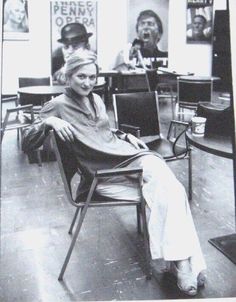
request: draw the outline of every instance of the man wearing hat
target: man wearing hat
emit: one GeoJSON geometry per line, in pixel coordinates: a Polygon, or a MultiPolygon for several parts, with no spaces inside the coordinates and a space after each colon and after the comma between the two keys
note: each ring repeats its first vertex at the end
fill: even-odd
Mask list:
{"type": "Polygon", "coordinates": [[[65,81],[64,65],[65,63],[74,51],[80,48],[86,49],[90,49],[89,41],[89,37],[91,37],[93,33],[88,33],[84,25],[80,23],[69,23],[62,27],[61,32],[61,38],[56,41],[63,44],[63,46],[55,50],[52,56],[52,68],[53,80],[58,82],[60,84],[65,84],[66,80],[65,81]]]}

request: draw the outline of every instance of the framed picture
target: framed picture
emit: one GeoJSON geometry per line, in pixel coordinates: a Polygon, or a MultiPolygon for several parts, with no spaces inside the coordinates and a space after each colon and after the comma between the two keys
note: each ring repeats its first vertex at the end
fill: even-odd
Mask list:
{"type": "Polygon", "coordinates": [[[6,40],[28,40],[29,38],[28,12],[28,4],[27,0],[4,0],[3,3],[4,10],[3,11],[3,39],[6,40]]]}
{"type": "Polygon", "coordinates": [[[154,65],[167,66],[168,50],[168,24],[169,2],[168,0],[148,0],[144,1],[138,0],[128,0],[128,43],[134,43],[136,39],[140,40],[143,45],[141,48],[141,52],[144,58],[144,61],[147,66],[158,67],[154,65]]]}
{"type": "Polygon", "coordinates": [[[76,38],[77,32],[79,36],[84,32],[89,39],[90,50],[91,49],[97,53],[97,3],[95,0],[89,1],[82,0],[80,1],[52,1],[51,4],[51,55],[52,77],[57,72],[64,66],[65,60],[66,55],[64,49],[69,46],[64,43],[67,43],[66,37],[71,38],[76,38]]]}
{"type": "Polygon", "coordinates": [[[186,35],[186,39],[187,43],[198,44],[210,44],[212,40],[212,27],[213,5],[213,0],[187,0],[187,18],[186,35]]]}

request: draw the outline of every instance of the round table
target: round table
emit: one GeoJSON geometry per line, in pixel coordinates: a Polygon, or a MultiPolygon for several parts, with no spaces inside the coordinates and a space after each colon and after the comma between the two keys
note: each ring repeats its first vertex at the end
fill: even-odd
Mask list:
{"type": "MultiPolygon", "coordinates": [[[[186,131],[186,138],[188,143],[201,150],[212,154],[226,158],[233,159],[234,157],[233,148],[233,144],[232,146],[233,141],[231,137],[225,137],[217,135],[206,135],[203,137],[197,137],[192,135],[191,130],[186,131]]],[[[231,234],[222,236],[209,239],[208,241],[215,247],[220,251],[234,263],[236,264],[236,232],[231,234]]],[[[236,199],[235,201],[235,212],[236,210],[236,199]]],[[[236,216],[236,211],[235,214],[236,216]]]]}
{"type": "Polygon", "coordinates": [[[42,97],[42,103],[50,97],[54,97],[59,95],[63,93],[66,86],[54,85],[56,86],[50,86],[46,85],[48,86],[31,86],[20,88],[19,87],[18,92],[21,96],[22,95],[39,96],[42,97]]]}
{"type": "Polygon", "coordinates": [[[226,137],[217,135],[212,135],[210,134],[203,137],[199,137],[192,135],[191,129],[186,132],[186,138],[188,142],[188,143],[201,150],[215,155],[231,159],[233,159],[233,153],[232,140],[230,137],[226,137]]]}

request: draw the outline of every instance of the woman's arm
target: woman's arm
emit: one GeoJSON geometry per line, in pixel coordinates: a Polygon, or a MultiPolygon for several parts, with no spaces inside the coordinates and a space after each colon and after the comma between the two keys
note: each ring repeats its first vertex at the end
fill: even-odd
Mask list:
{"type": "Polygon", "coordinates": [[[42,145],[44,141],[47,136],[50,129],[54,129],[60,138],[64,141],[74,141],[74,129],[72,125],[66,121],[62,120],[58,115],[56,106],[54,102],[55,101],[51,101],[45,104],[42,109],[39,117],[34,123],[23,132],[22,149],[26,152],[36,149],[42,145]]]}
{"type": "Polygon", "coordinates": [[[122,131],[117,129],[111,128],[111,131],[120,139],[126,141],[130,143],[137,149],[143,148],[145,149],[149,149],[145,143],[144,142],[133,135],[129,133],[126,133],[122,131]]]}
{"type": "Polygon", "coordinates": [[[23,130],[22,143],[22,149],[24,152],[28,152],[36,149],[40,147],[43,143],[48,133],[48,130],[45,125],[43,121],[42,121],[38,118],[31,126],[23,130]]]}
{"type": "Polygon", "coordinates": [[[22,150],[26,152],[34,150],[40,147],[43,143],[48,133],[49,128],[47,126],[45,122],[45,119],[50,116],[56,116],[56,107],[53,101],[48,101],[50,102],[45,103],[39,114],[39,116],[31,126],[27,128],[23,131],[22,148],[22,150]]]}

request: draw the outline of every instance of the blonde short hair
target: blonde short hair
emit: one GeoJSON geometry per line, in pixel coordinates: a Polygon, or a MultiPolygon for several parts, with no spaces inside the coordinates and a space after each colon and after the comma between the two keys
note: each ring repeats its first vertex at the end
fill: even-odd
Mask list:
{"type": "Polygon", "coordinates": [[[80,67],[89,64],[95,64],[97,73],[98,74],[99,69],[97,63],[97,56],[93,51],[85,49],[79,49],[73,53],[66,62],[65,67],[65,74],[67,79],[71,77],[80,67]]]}

